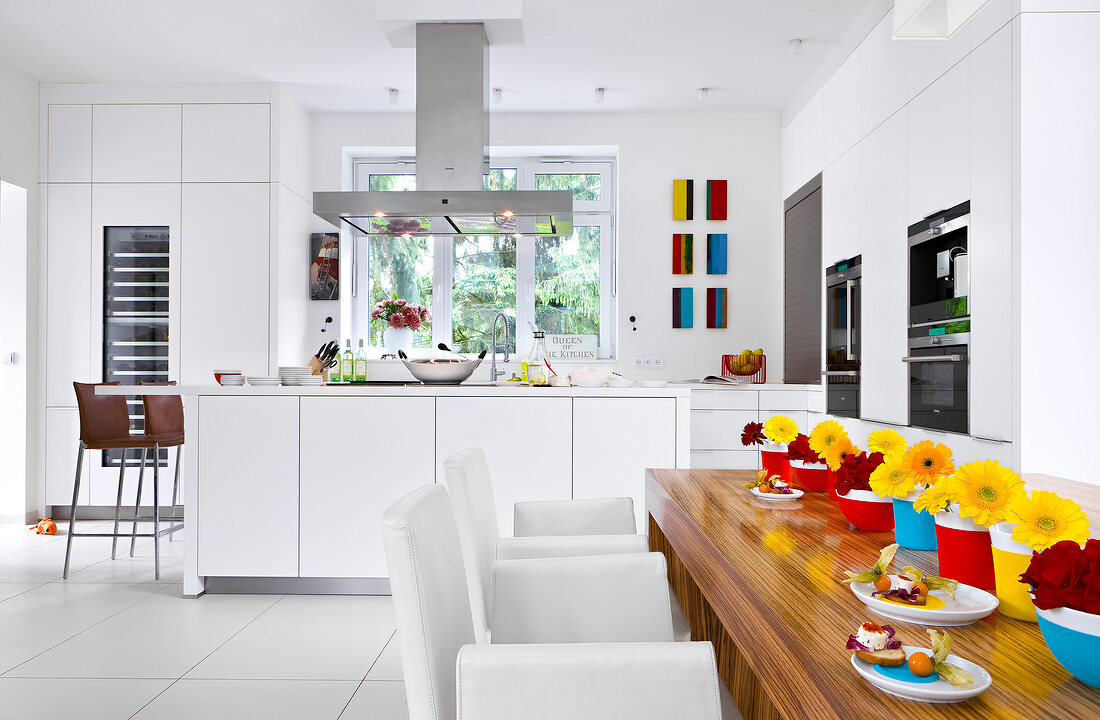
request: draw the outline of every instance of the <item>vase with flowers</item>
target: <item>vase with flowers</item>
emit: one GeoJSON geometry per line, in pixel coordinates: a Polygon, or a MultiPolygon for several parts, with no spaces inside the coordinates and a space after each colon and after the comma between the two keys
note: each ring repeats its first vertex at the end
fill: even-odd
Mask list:
{"type": "Polygon", "coordinates": [[[429,312],[426,307],[400,298],[392,298],[379,301],[371,310],[370,321],[383,321],[386,325],[383,334],[383,344],[387,353],[397,354],[399,350],[407,352],[412,348],[415,331],[419,330],[428,320],[429,312]]]}
{"type": "Polygon", "coordinates": [[[927,550],[937,550],[934,519],[931,514],[919,514],[914,503],[923,492],[954,472],[953,454],[947,446],[929,441],[923,441],[905,448],[883,430],[881,435],[876,436],[876,442],[886,442],[894,448],[883,465],[871,479],[872,489],[882,497],[890,497],[894,506],[896,540],[900,546],[912,549],[927,550]]]}
{"type": "Polygon", "coordinates": [[[1089,537],[1089,521],[1079,504],[1068,498],[1063,498],[1052,492],[1035,490],[1030,495],[1020,494],[1008,504],[1004,514],[1006,519],[990,528],[997,596],[1000,602],[999,609],[1001,614],[1036,623],[1035,607],[1025,586],[1017,581],[1030,565],[1034,551],[1044,551],[1062,541],[1070,541],[1078,545],[1084,544],[1089,537]]]}
{"type": "Polygon", "coordinates": [[[1062,540],[1033,555],[1019,581],[1029,587],[1042,636],[1052,654],[1071,674],[1090,686],[1100,688],[1100,665],[1095,661],[1100,655],[1100,540],[1089,539],[1082,545],[1072,540],[1062,540]]]}
{"type": "Polygon", "coordinates": [[[880,452],[868,453],[864,451],[847,454],[836,471],[835,491],[838,497],[839,507],[851,525],[857,529],[872,532],[885,532],[895,529],[891,499],[881,497],[872,491],[870,481],[873,474],[884,462],[884,455],[880,452]]]}
{"type": "Polygon", "coordinates": [[[805,491],[818,492],[824,492],[829,490],[829,471],[825,460],[821,458],[809,446],[809,436],[799,433],[794,440],[788,443],[788,451],[787,455],[792,473],[792,478],[794,486],[805,491]]]}
{"type": "Polygon", "coordinates": [[[791,418],[784,416],[774,416],[764,423],[750,422],[745,425],[741,437],[743,446],[760,445],[762,468],[767,472],[769,477],[776,476],[788,484],[792,483],[791,468],[787,455],[787,444],[798,436],[798,426],[791,418]]]}
{"type": "Polygon", "coordinates": [[[835,489],[836,473],[845,458],[848,454],[853,454],[856,450],[843,426],[834,421],[823,421],[814,427],[809,436],[809,445],[811,450],[817,454],[820,459],[825,461],[828,469],[828,488],[831,496],[834,500],[838,497],[835,489]]]}

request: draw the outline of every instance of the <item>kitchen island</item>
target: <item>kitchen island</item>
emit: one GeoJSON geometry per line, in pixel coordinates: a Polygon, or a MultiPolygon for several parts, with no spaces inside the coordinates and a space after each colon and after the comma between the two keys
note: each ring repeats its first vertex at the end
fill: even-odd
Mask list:
{"type": "MultiPolygon", "coordinates": [[[[645,530],[644,471],[649,467],[687,468],[690,461],[690,390],[686,388],[551,388],[471,386],[426,386],[417,384],[301,387],[143,386],[144,394],[181,394],[185,405],[184,501],[186,505],[184,595],[194,597],[208,590],[308,590],[312,592],[389,592],[379,521],[384,510],[400,496],[424,484],[443,481],[442,463],[452,453],[474,446],[484,448],[493,478],[501,533],[512,534],[512,506],[516,501],[623,496],[633,497],[640,531],[645,530]]],[[[99,394],[133,394],[134,387],[98,387],[99,394]]]]}

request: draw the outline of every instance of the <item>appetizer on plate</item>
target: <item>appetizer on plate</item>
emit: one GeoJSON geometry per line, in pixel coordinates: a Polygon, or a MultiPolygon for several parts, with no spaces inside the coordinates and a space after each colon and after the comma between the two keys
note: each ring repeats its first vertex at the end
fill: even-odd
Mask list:
{"type": "Polygon", "coordinates": [[[946,605],[943,600],[930,595],[930,591],[941,590],[954,598],[959,583],[954,580],[925,574],[914,566],[905,566],[897,576],[891,576],[886,572],[899,546],[896,542],[882,549],[879,559],[871,569],[861,574],[846,571],[846,583],[872,583],[876,589],[871,595],[882,600],[903,605],[936,608],[942,608],[946,605]]]}
{"type": "Polygon", "coordinates": [[[773,475],[769,477],[766,470],[762,470],[757,473],[755,480],[745,484],[744,487],[754,489],[758,492],[764,494],[788,495],[794,493],[788,484],[777,475],[773,475]]]}
{"type": "Polygon", "coordinates": [[[857,657],[871,664],[889,666],[900,666],[906,662],[906,657],[900,640],[895,639],[895,630],[889,625],[880,626],[871,622],[865,622],[860,625],[855,636],[849,635],[846,649],[855,651],[857,657]]]}
{"type": "Polygon", "coordinates": [[[856,658],[870,664],[898,670],[879,671],[883,676],[897,681],[921,683],[941,679],[957,688],[972,688],[976,683],[971,673],[956,664],[946,662],[954,643],[947,633],[928,629],[931,645],[931,654],[925,650],[913,649],[907,652],[900,640],[896,639],[894,630],[888,625],[881,626],[868,622],[861,625],[854,636],[850,635],[845,649],[854,650],[856,658]],[[920,680],[926,678],[931,678],[934,673],[937,677],[930,680],[920,680]]]}

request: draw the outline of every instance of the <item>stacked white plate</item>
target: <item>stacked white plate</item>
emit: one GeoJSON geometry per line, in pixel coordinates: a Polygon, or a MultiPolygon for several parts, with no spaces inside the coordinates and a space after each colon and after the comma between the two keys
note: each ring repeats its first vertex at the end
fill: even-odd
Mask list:
{"type": "Polygon", "coordinates": [[[283,385],[289,386],[303,384],[298,381],[304,377],[312,377],[312,370],[308,366],[304,367],[300,366],[280,366],[279,373],[283,385]]]}
{"type": "Polygon", "coordinates": [[[281,384],[281,378],[277,376],[275,377],[270,377],[250,376],[247,378],[249,385],[257,387],[262,386],[277,386],[281,384]]]}
{"type": "Polygon", "coordinates": [[[294,379],[294,383],[287,383],[284,377],[284,384],[296,384],[302,386],[319,386],[323,385],[324,378],[320,375],[309,375],[305,376],[300,376],[294,379]]]}
{"type": "Polygon", "coordinates": [[[234,386],[238,387],[244,385],[246,379],[244,375],[237,374],[239,375],[223,375],[221,381],[221,386],[234,386]]]}

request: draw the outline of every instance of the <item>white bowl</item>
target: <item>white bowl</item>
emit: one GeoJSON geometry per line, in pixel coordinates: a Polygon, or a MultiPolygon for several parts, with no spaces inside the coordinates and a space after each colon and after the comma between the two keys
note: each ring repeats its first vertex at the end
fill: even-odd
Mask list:
{"type": "Polygon", "coordinates": [[[641,387],[646,388],[663,388],[667,387],[668,383],[667,381],[659,380],[647,380],[645,381],[640,381],[641,387]]]}
{"type": "Polygon", "coordinates": [[[581,380],[576,383],[578,387],[585,388],[601,388],[606,386],[608,382],[601,380],[581,380]]]}
{"type": "Polygon", "coordinates": [[[634,382],[630,380],[622,379],[615,380],[608,381],[608,386],[612,388],[629,388],[634,386],[634,382]]]}

